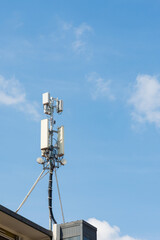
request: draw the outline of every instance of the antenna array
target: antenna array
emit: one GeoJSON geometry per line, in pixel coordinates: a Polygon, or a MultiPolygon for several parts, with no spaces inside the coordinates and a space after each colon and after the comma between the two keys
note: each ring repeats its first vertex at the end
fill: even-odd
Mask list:
{"type": "Polygon", "coordinates": [[[63,165],[64,148],[64,126],[58,127],[57,130],[54,130],[54,126],[56,122],[53,115],[55,111],[59,114],[63,112],[63,101],[56,98],[50,97],[50,95],[48,92],[43,94],[43,103],[44,113],[49,116],[49,118],[41,120],[41,154],[45,159],[43,165],[45,169],[47,163],[49,162],[51,167],[56,168],[54,167],[59,168],[60,164],[63,165]],[[57,136],[53,138],[54,133],[57,136]],[[53,145],[53,141],[54,139],[55,143],[53,145]]]}

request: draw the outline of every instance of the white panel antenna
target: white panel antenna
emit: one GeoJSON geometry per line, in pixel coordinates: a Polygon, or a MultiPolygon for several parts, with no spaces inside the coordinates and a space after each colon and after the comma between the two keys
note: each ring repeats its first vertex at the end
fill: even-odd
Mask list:
{"type": "Polygon", "coordinates": [[[62,126],[58,128],[58,156],[61,157],[64,155],[64,126],[62,126]]]}
{"type": "Polygon", "coordinates": [[[45,150],[49,148],[49,121],[48,119],[44,119],[42,120],[41,121],[41,150],[45,150]]]}

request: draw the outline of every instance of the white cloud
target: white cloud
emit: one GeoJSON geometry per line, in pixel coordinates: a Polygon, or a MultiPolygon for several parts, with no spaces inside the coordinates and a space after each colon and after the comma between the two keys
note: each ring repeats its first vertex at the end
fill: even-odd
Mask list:
{"type": "Polygon", "coordinates": [[[78,54],[84,54],[91,55],[90,51],[89,53],[88,38],[88,34],[92,33],[93,31],[93,29],[88,24],[84,23],[83,23],[76,27],[70,23],[64,22],[62,22],[62,27],[63,31],[64,31],[70,34],[71,40],[71,45],[74,52],[78,54]]]}
{"type": "Polygon", "coordinates": [[[136,79],[136,82],[134,86],[134,90],[131,97],[130,96],[129,102],[133,107],[132,115],[133,119],[137,121],[142,123],[147,122],[156,124],[156,126],[160,127],[160,83],[157,78],[156,76],[144,75],[138,75],[136,79]]]}
{"type": "Polygon", "coordinates": [[[127,235],[123,236],[120,236],[120,231],[119,227],[115,226],[111,226],[108,222],[104,221],[100,221],[95,218],[90,218],[89,220],[88,218],[88,223],[89,223],[97,228],[97,239],[100,240],[139,240],[141,239],[134,238],[127,235]]]}
{"type": "Polygon", "coordinates": [[[72,44],[73,50],[77,53],[83,53],[87,51],[87,34],[92,32],[93,31],[91,27],[87,24],[86,23],[82,23],[82,24],[77,27],[76,27],[72,30],[74,30],[75,39],[76,37],[75,42],[74,40],[72,44]]]}
{"type": "Polygon", "coordinates": [[[77,40],[73,42],[72,45],[74,51],[78,53],[83,53],[85,50],[86,43],[85,42],[80,40],[77,40]]]}
{"type": "Polygon", "coordinates": [[[3,105],[15,107],[19,110],[33,116],[33,120],[39,120],[40,116],[37,110],[37,107],[35,103],[33,103],[29,102],[26,98],[26,94],[24,89],[18,80],[14,78],[8,79],[10,80],[5,79],[4,77],[0,75],[0,105],[3,105]]]}
{"type": "Polygon", "coordinates": [[[15,105],[19,103],[21,103],[25,101],[25,96],[26,98],[24,91],[21,86],[19,82],[14,78],[10,79],[11,80],[7,80],[2,76],[0,76],[0,104],[11,105],[15,105]]]}
{"type": "Polygon", "coordinates": [[[91,27],[87,24],[85,23],[83,23],[76,28],[75,29],[75,34],[77,39],[80,39],[78,38],[83,37],[81,36],[88,32],[92,32],[93,31],[91,27]]]}
{"type": "Polygon", "coordinates": [[[72,28],[72,24],[71,23],[63,22],[62,21],[62,26],[63,30],[67,31],[71,29],[72,28]]]}
{"type": "Polygon", "coordinates": [[[97,73],[93,72],[94,73],[90,73],[87,77],[87,79],[91,86],[91,96],[93,100],[96,100],[97,98],[106,97],[110,100],[115,100],[115,97],[111,92],[110,86],[111,82],[110,80],[105,80],[98,75],[97,73]]]}

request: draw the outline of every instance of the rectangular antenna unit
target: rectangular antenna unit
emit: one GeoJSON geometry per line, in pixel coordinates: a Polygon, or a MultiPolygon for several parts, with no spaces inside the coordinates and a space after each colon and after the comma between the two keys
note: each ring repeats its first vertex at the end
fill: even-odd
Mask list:
{"type": "Polygon", "coordinates": [[[64,126],[62,126],[58,128],[58,156],[60,157],[64,155],[64,126]]]}
{"type": "Polygon", "coordinates": [[[57,107],[57,113],[59,113],[63,112],[63,100],[58,100],[57,107]]]}
{"type": "Polygon", "coordinates": [[[43,94],[42,95],[43,101],[43,105],[49,104],[50,97],[50,93],[48,92],[43,94]]]}
{"type": "Polygon", "coordinates": [[[49,121],[48,119],[44,119],[42,120],[41,121],[41,150],[44,150],[49,148],[49,121]]]}

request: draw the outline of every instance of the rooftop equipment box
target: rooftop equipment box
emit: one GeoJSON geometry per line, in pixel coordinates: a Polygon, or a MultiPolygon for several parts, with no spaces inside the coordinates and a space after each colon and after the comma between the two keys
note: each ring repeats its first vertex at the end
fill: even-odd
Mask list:
{"type": "Polygon", "coordinates": [[[71,222],[63,224],[60,225],[60,240],[97,240],[97,229],[95,227],[88,223],[83,220],[78,220],[80,221],[71,222]]]}

